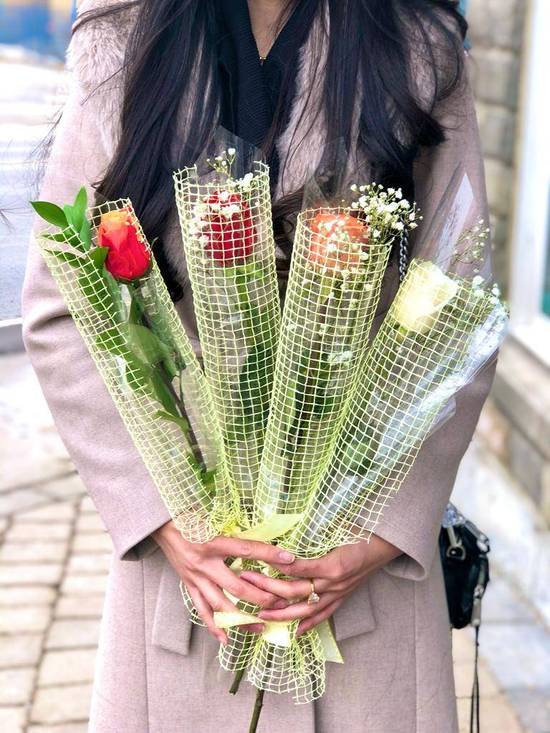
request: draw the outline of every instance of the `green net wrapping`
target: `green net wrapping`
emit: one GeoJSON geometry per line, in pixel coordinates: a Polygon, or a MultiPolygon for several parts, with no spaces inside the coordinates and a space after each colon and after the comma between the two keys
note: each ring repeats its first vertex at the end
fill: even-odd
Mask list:
{"type": "Polygon", "coordinates": [[[280,326],[280,306],[275,265],[275,251],[272,226],[269,169],[265,164],[254,162],[251,173],[239,180],[218,178],[201,183],[195,167],[176,172],[174,176],[176,197],[200,340],[205,373],[213,395],[216,414],[221,425],[228,474],[241,502],[241,526],[249,526],[252,514],[254,490],[258,479],[275,365],[275,356],[280,326]]]}
{"type": "Polygon", "coordinates": [[[346,420],[338,436],[331,462],[303,520],[284,543],[287,548],[305,557],[321,556],[339,546],[368,538],[376,526],[388,501],[398,490],[410,469],[437,416],[448,400],[472,379],[476,372],[496,350],[503,336],[507,322],[507,310],[493,294],[455,275],[447,275],[431,262],[414,259],[395,299],[362,364],[361,373],[346,420]]]}
{"type": "MultiPolygon", "coordinates": [[[[184,536],[192,541],[203,542],[212,538],[235,517],[234,495],[225,474],[221,434],[209,388],[154,259],[148,275],[128,285],[115,281],[85,253],[74,247],[74,239],[70,232],[52,229],[43,233],[36,239],[40,250],[95,364],[171,516],[184,536]],[[159,385],[159,371],[151,368],[160,348],[169,378],[159,385]],[[149,328],[132,323],[131,302],[136,303],[149,328]],[[179,404],[182,412],[167,413],[172,404],[179,404]],[[200,475],[197,457],[201,460],[205,477],[200,475]],[[188,423],[184,432],[183,414],[188,423]]],[[[95,234],[104,214],[114,211],[128,211],[142,241],[147,243],[129,200],[120,200],[90,209],[89,219],[94,236],[91,252],[97,251],[95,234]]]]}
{"type": "MultiPolygon", "coordinates": [[[[447,275],[430,262],[414,260],[391,308],[361,363],[360,376],[353,384],[351,400],[318,489],[311,495],[302,520],[279,544],[302,557],[318,557],[341,545],[369,538],[390,498],[400,487],[442,408],[453,395],[471,380],[499,345],[507,324],[507,311],[493,294],[455,275],[447,275]]],[[[276,693],[290,692],[297,703],[307,703],[322,695],[325,687],[325,663],[327,658],[319,627],[296,639],[290,627],[287,646],[232,629],[229,643],[220,652],[221,665],[231,671],[246,666],[249,681],[259,688],[276,693]]],[[[317,459],[316,451],[309,459],[317,459]]]]}
{"type": "Polygon", "coordinates": [[[325,472],[359,374],[359,368],[378,301],[391,247],[388,243],[371,243],[364,249],[343,230],[340,239],[326,244],[319,226],[328,217],[349,217],[349,209],[325,209],[303,211],[298,219],[278,350],[270,412],[255,499],[255,521],[264,521],[274,514],[301,514],[317,488],[325,472]]]}

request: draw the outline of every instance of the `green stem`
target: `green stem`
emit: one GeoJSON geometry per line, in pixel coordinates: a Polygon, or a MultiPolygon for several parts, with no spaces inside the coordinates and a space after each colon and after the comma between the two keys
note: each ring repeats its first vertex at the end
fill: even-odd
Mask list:
{"type": "Polygon", "coordinates": [[[263,705],[265,691],[259,688],[257,691],[253,713],[249,729],[249,733],[256,733],[259,720],[263,705]]]}
{"type": "Polygon", "coordinates": [[[238,670],[235,674],[232,685],[229,690],[230,694],[236,695],[238,691],[245,672],[244,666],[242,669],[238,670]]]}

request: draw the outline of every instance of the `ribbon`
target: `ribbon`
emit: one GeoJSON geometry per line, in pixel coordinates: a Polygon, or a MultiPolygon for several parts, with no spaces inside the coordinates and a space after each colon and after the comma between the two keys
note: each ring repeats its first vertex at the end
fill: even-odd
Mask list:
{"type": "MultiPolygon", "coordinates": [[[[227,629],[250,624],[262,624],[264,629],[260,636],[265,641],[280,647],[289,648],[292,644],[295,638],[291,628],[294,621],[267,621],[253,614],[237,610],[235,611],[219,611],[214,613],[214,622],[218,628],[227,629]]],[[[256,541],[271,542],[291,530],[302,518],[303,514],[274,514],[263,522],[251,528],[243,530],[238,526],[231,526],[224,534],[241,539],[248,539],[256,541]]],[[[329,621],[326,620],[314,628],[319,636],[324,657],[327,662],[343,663],[343,659],[339,649],[329,621]]],[[[238,571],[242,565],[241,559],[237,559],[232,565],[232,569],[238,571]]],[[[236,605],[240,600],[225,591],[227,597],[236,605]]],[[[270,567],[262,562],[263,568],[262,572],[269,573],[270,567]]]]}

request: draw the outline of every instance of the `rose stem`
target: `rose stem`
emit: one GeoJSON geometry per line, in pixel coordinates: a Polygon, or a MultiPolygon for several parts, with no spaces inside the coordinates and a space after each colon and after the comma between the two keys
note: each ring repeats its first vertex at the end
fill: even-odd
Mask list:
{"type": "Polygon", "coordinates": [[[244,675],[245,669],[244,667],[236,672],[234,677],[233,682],[229,690],[230,694],[235,695],[238,691],[243,677],[244,675]]]}
{"type": "Polygon", "coordinates": [[[257,691],[253,713],[249,729],[249,733],[256,733],[259,720],[263,704],[264,697],[265,691],[259,688],[257,691]]]}

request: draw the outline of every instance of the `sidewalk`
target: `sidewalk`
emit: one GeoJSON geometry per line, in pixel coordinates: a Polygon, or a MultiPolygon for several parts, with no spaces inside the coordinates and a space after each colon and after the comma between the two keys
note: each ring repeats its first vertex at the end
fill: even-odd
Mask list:
{"type": "MultiPolygon", "coordinates": [[[[3,468],[0,478],[0,732],[5,733],[85,733],[99,625],[110,556],[110,541],[95,510],[71,464],[57,435],[35,378],[25,355],[17,354],[0,359],[0,462],[3,468]]],[[[513,708],[483,659],[481,665],[482,716],[484,733],[535,733],[520,726],[513,708]]],[[[472,679],[473,641],[468,629],[454,635],[455,668],[461,733],[467,733],[469,722],[469,697],[472,679]]]]}

